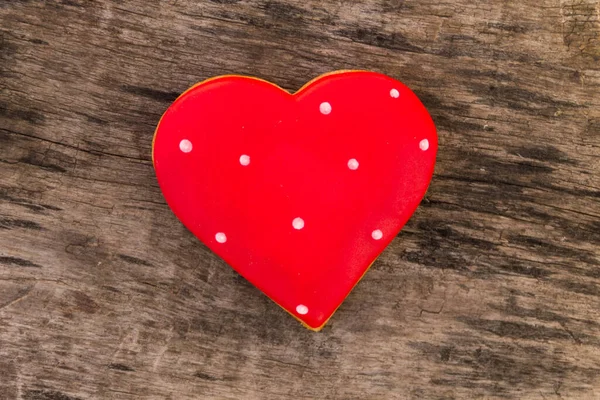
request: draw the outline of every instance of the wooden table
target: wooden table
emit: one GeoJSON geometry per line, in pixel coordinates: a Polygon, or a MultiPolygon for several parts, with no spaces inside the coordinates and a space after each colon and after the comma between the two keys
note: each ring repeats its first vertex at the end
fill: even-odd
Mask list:
{"type": "Polygon", "coordinates": [[[58,1],[4,1],[0,8],[0,398],[62,400],[91,399],[600,399],[600,3],[596,0],[407,0],[325,1],[315,0],[105,1],[64,0],[58,1]],[[430,111],[439,129],[440,145],[434,181],[418,211],[320,333],[309,332],[216,257],[180,224],[166,205],[155,179],[151,161],[151,139],[160,116],[177,95],[196,82],[220,74],[246,74],[268,79],[292,91],[319,74],[338,69],[365,69],[383,72],[410,85],[430,111]]]}

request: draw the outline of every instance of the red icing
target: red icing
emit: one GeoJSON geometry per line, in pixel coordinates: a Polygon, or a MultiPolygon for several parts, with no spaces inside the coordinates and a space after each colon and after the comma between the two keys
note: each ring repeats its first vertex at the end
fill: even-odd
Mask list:
{"type": "Polygon", "coordinates": [[[357,71],[330,74],[316,79],[293,95],[265,81],[239,76],[218,77],[195,86],[186,92],[169,107],[158,126],[154,146],[154,163],[159,184],[170,207],[187,228],[236,270],[277,303],[311,328],[318,329],[326,322],[375,259],[409,219],[424,195],[433,173],[437,144],[435,127],[428,113],[414,93],[401,83],[381,74],[357,71]]]}

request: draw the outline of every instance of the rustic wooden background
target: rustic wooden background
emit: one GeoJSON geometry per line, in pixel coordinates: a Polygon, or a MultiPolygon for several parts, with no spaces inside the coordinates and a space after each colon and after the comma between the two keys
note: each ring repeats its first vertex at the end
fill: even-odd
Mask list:
{"type": "Polygon", "coordinates": [[[0,9],[0,398],[33,400],[116,399],[600,399],[600,3],[596,0],[339,0],[3,1],[0,9]],[[151,166],[151,141],[158,118],[178,94],[196,82],[220,74],[246,74],[268,79],[292,91],[319,74],[338,69],[366,69],[379,71],[406,82],[422,99],[439,127],[440,147],[436,171],[430,190],[415,215],[320,333],[309,332],[207,250],[175,218],[163,200],[151,166]]]}

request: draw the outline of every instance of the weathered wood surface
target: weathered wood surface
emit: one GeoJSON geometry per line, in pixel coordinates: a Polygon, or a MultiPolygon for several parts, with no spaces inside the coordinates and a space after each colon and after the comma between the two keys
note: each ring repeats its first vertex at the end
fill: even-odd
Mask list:
{"type": "Polygon", "coordinates": [[[0,399],[72,399],[196,398],[235,399],[600,399],[600,4],[594,0],[447,1],[415,0],[321,1],[317,0],[105,1],[64,0],[60,1],[5,1],[0,4],[0,264],[0,399]],[[215,75],[236,73],[259,76],[294,91],[316,75],[338,69],[369,69],[386,73],[407,83],[419,94],[439,127],[440,147],[435,177],[424,202],[398,238],[386,250],[321,333],[307,331],[198,242],[175,218],[161,196],[150,161],[151,140],[158,118],[173,99],[193,83],[215,75]]]}

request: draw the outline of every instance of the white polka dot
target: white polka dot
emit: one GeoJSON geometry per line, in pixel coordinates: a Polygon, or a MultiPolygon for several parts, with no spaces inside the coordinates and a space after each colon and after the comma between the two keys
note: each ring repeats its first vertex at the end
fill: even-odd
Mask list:
{"type": "Polygon", "coordinates": [[[250,157],[247,155],[241,155],[239,159],[239,161],[242,166],[246,166],[250,164],[250,157]]]}
{"type": "Polygon", "coordinates": [[[398,98],[400,94],[398,90],[394,88],[390,90],[390,96],[393,98],[398,98]]]}
{"type": "Polygon", "coordinates": [[[303,315],[307,314],[309,310],[308,311],[308,307],[302,304],[301,304],[296,307],[296,309],[297,313],[303,315]]]}
{"type": "Polygon", "coordinates": [[[347,165],[350,170],[356,170],[359,166],[359,164],[357,160],[353,158],[348,161],[347,165]]]}
{"type": "Polygon", "coordinates": [[[381,230],[377,229],[372,232],[372,235],[371,235],[374,240],[380,240],[383,236],[383,234],[381,230]]]}
{"type": "Polygon", "coordinates": [[[428,150],[429,146],[429,143],[427,139],[422,139],[419,144],[419,148],[423,151],[424,151],[428,150]]]}
{"type": "Polygon", "coordinates": [[[185,153],[188,153],[192,151],[192,144],[189,140],[185,139],[182,139],[179,145],[180,150],[185,153]]]}
{"type": "Polygon", "coordinates": [[[294,219],[292,223],[293,227],[298,230],[303,229],[304,225],[304,220],[301,218],[298,217],[294,219]]]}
{"type": "Polygon", "coordinates": [[[216,242],[217,241],[219,243],[225,243],[227,240],[227,238],[225,234],[226,233],[220,232],[215,235],[216,242]]]}
{"type": "Polygon", "coordinates": [[[325,115],[331,114],[332,108],[329,102],[324,102],[322,103],[321,103],[319,108],[321,113],[325,115]]]}

